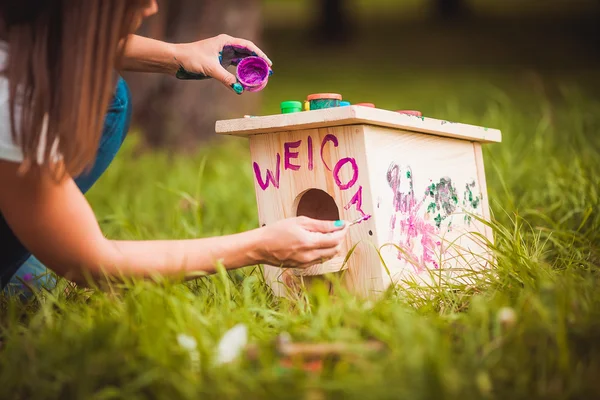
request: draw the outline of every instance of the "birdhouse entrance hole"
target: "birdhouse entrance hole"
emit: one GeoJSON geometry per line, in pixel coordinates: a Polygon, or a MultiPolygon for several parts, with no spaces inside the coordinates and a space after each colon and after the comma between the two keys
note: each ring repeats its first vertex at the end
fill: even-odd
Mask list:
{"type": "Polygon", "coordinates": [[[329,194],[322,190],[318,189],[310,189],[300,194],[296,200],[296,216],[304,216],[315,219],[336,221],[340,219],[340,215],[339,210],[335,201],[329,194]]]}

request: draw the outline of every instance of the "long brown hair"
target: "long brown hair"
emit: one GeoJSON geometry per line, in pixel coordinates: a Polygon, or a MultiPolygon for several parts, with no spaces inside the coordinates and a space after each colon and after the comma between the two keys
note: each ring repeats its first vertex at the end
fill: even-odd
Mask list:
{"type": "Polygon", "coordinates": [[[25,169],[38,162],[44,170],[50,170],[56,179],[67,173],[74,176],[90,167],[95,157],[103,123],[113,87],[113,71],[121,56],[124,41],[132,29],[135,19],[148,0],[0,0],[0,17],[3,27],[3,35],[8,45],[8,59],[3,73],[9,80],[9,97],[12,137],[22,147],[25,169]],[[61,162],[56,163],[52,153],[57,149],[61,162]]]}

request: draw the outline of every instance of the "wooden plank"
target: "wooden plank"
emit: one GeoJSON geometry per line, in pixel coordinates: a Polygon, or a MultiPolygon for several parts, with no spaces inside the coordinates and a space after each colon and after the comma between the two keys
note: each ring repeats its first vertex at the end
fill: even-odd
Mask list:
{"type": "MultiPolygon", "coordinates": [[[[487,221],[491,221],[491,217],[487,187],[486,177],[485,172],[484,161],[481,143],[473,143],[475,156],[475,160],[477,165],[477,174],[479,187],[481,188],[482,198],[482,215],[483,219],[487,221]]],[[[485,235],[491,243],[494,243],[493,233],[491,227],[485,225],[485,235]]]]}
{"type": "Polygon", "coordinates": [[[501,142],[501,131],[494,129],[424,117],[402,114],[392,111],[359,106],[350,106],[285,114],[281,114],[248,118],[244,118],[216,121],[216,133],[222,134],[242,136],[308,129],[314,129],[338,126],[362,124],[393,128],[452,138],[482,142],[501,142]]]}

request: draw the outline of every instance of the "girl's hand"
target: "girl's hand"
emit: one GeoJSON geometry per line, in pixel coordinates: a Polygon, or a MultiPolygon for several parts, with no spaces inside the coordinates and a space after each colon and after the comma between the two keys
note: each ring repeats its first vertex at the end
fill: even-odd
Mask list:
{"type": "Polygon", "coordinates": [[[266,60],[271,67],[273,62],[254,44],[250,41],[229,36],[229,35],[222,34],[215,37],[196,42],[184,44],[179,44],[175,45],[175,57],[180,67],[176,76],[180,79],[202,79],[215,78],[232,89],[238,94],[242,94],[243,90],[242,86],[237,80],[236,76],[227,71],[226,68],[232,65],[236,66],[243,58],[250,56],[258,56],[266,60]]]}
{"type": "Polygon", "coordinates": [[[306,217],[298,217],[282,220],[262,228],[262,234],[260,250],[260,258],[264,263],[272,265],[293,268],[307,268],[311,266],[331,259],[340,253],[347,230],[347,226],[342,222],[327,221],[311,219],[306,217]]]}

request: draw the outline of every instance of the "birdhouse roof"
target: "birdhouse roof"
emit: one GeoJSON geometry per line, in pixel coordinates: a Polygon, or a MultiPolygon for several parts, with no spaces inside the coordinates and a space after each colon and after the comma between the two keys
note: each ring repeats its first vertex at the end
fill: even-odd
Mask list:
{"type": "Polygon", "coordinates": [[[369,125],[392,128],[402,130],[479,142],[501,142],[501,132],[495,129],[405,114],[387,110],[357,106],[340,107],[284,114],[216,121],[216,133],[229,135],[244,136],[298,130],[323,128],[348,125],[369,125]]]}

